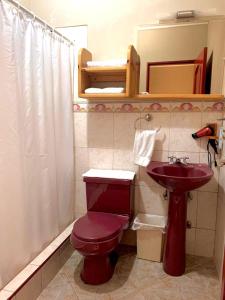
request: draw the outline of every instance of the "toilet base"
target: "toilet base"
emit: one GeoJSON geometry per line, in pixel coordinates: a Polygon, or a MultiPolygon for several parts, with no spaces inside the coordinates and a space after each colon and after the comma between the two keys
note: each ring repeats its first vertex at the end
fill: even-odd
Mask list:
{"type": "Polygon", "coordinates": [[[114,271],[118,256],[115,251],[110,254],[101,256],[96,256],[94,255],[90,256],[86,256],[84,257],[83,268],[80,275],[82,280],[87,284],[96,285],[104,283],[111,279],[112,276],[114,271]]]}

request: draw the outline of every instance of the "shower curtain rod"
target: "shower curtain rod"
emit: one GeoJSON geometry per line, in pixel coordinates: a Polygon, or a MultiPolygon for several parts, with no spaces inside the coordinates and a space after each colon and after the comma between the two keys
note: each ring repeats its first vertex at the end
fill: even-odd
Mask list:
{"type": "Polygon", "coordinates": [[[7,1],[27,14],[31,16],[36,20],[45,26],[49,29],[50,29],[50,31],[55,33],[68,42],[69,42],[70,45],[74,45],[74,43],[58,31],[43,20],[39,17],[38,17],[31,11],[26,8],[16,1],[12,0],[5,0],[7,1]]]}

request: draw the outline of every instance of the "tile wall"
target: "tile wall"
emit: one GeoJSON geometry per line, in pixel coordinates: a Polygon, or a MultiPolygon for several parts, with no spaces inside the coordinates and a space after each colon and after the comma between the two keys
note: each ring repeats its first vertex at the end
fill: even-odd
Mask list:
{"type": "MultiPolygon", "coordinates": [[[[152,113],[152,121],[148,123],[144,120],[137,121],[137,128],[145,129],[162,127],[157,137],[153,160],[167,161],[169,155],[190,156],[190,162],[207,162],[206,139],[194,140],[190,135],[208,122],[214,122],[224,114],[224,102],[210,103],[171,103],[133,103],[95,104],[80,103],[74,104],[75,150],[76,191],[75,204],[75,216],[78,217],[84,214],[86,210],[85,186],[82,180],[82,174],[90,168],[133,170],[137,173],[135,185],[135,211],[137,212],[163,215],[167,214],[168,201],[164,200],[163,195],[164,190],[146,175],[144,168],[134,165],[132,151],[135,131],[134,126],[135,120],[140,117],[144,117],[146,113],[152,113]]],[[[218,183],[218,170],[214,168],[214,177],[208,184],[196,191],[192,192],[193,199],[188,201],[188,219],[192,224],[192,228],[187,230],[187,252],[191,254],[210,257],[214,255],[214,249],[216,222],[218,183]]]]}

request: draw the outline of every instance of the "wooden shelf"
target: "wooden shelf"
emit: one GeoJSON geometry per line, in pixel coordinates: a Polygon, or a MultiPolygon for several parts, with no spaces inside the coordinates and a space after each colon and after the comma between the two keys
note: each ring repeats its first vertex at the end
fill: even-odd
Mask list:
{"type": "Polygon", "coordinates": [[[108,93],[101,93],[103,94],[96,93],[90,94],[82,93],[78,96],[81,98],[92,99],[102,100],[100,99],[104,100],[123,99],[130,99],[129,95],[126,95],[126,93],[117,93],[119,94],[111,93],[112,94],[108,93]]]}
{"type": "Polygon", "coordinates": [[[218,94],[140,94],[139,91],[140,63],[140,58],[135,49],[132,45],[129,45],[127,53],[127,64],[123,66],[95,67],[87,67],[87,61],[92,61],[92,55],[88,50],[83,48],[79,50],[78,65],[78,97],[93,100],[117,100],[115,101],[124,100],[151,101],[173,101],[182,102],[186,101],[197,102],[201,101],[208,102],[224,101],[224,95],[218,94]],[[84,93],[85,89],[92,87],[124,87],[125,92],[116,94],[96,93],[94,94],[84,93]]]}
{"type": "Polygon", "coordinates": [[[132,45],[129,45],[127,53],[127,64],[123,66],[95,67],[87,67],[87,61],[92,61],[92,54],[88,50],[83,48],[79,50],[78,63],[78,95],[80,98],[93,99],[127,99],[128,97],[132,97],[138,93],[139,89],[140,62],[140,58],[135,49],[132,45]],[[113,87],[124,87],[125,92],[116,94],[104,94],[106,93],[98,94],[93,94],[85,93],[85,89],[92,87],[98,88],[113,87]]]}
{"type": "Polygon", "coordinates": [[[125,73],[127,69],[127,67],[125,64],[124,66],[112,67],[87,67],[81,68],[82,73],[83,72],[92,73],[111,73],[109,74],[114,73],[123,73],[123,72],[125,73]]]}

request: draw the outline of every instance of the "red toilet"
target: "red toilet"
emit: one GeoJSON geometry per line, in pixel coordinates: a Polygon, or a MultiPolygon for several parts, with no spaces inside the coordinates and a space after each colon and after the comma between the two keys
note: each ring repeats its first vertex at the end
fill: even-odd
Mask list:
{"type": "Polygon", "coordinates": [[[83,268],[81,272],[81,277],[84,282],[90,284],[100,284],[109,280],[113,274],[117,256],[115,250],[121,239],[124,229],[127,229],[133,216],[133,193],[135,173],[130,171],[106,170],[99,170],[91,169],[83,175],[83,180],[86,184],[87,213],[76,221],[73,228],[70,239],[74,248],[84,256],[83,268]]]}

